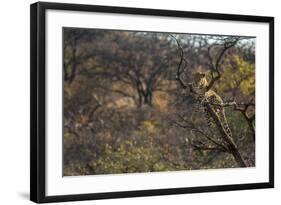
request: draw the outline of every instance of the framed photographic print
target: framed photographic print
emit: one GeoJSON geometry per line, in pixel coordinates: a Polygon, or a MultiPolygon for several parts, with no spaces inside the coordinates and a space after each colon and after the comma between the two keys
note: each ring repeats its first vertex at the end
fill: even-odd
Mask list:
{"type": "Polygon", "coordinates": [[[31,5],[31,164],[30,199],[35,202],[52,202],[175,194],[265,188],[274,188],[274,17],[269,17],[133,8],[39,2],[31,5]]]}

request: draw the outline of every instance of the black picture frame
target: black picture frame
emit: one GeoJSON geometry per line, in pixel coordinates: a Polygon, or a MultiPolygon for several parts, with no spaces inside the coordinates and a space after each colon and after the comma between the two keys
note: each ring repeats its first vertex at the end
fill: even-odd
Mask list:
{"type": "Polygon", "coordinates": [[[31,5],[30,10],[30,62],[31,66],[30,75],[30,130],[30,200],[39,203],[84,200],[91,200],[115,198],[132,197],[163,195],[221,191],[269,188],[274,188],[274,18],[261,16],[236,15],[212,13],[193,12],[166,10],[135,8],[115,7],[75,4],[55,3],[39,2],[31,5]],[[269,181],[261,183],[237,184],[214,186],[209,186],[186,188],[178,188],[130,191],[115,192],[82,194],[51,196],[46,196],[46,159],[45,149],[46,143],[46,129],[45,125],[46,107],[46,85],[45,76],[46,70],[45,65],[46,61],[45,57],[46,17],[46,10],[50,9],[70,11],[78,11],[127,14],[145,15],[165,17],[175,17],[201,19],[206,19],[253,22],[260,22],[269,24],[269,105],[270,103],[269,111],[269,181]]]}

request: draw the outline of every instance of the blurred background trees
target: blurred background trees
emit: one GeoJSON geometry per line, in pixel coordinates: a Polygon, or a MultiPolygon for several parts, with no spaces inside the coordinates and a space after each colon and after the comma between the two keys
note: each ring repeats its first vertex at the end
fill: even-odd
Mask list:
{"type": "MultiPolygon", "coordinates": [[[[63,141],[64,159],[64,175],[80,175],[137,172],[163,171],[239,167],[230,154],[219,149],[202,149],[194,147],[194,142],[200,142],[207,146],[211,147],[212,143],[201,136],[200,133],[192,132],[184,127],[179,127],[175,122],[191,121],[210,135],[216,136],[217,130],[209,130],[203,112],[194,114],[194,101],[181,87],[176,80],[176,72],[180,57],[177,43],[169,33],[115,31],[107,30],[72,28],[63,28],[63,45],[64,57],[63,61],[64,81],[64,137],[63,141]],[[179,121],[179,116],[184,118],[179,121]]],[[[254,124],[255,114],[254,104],[255,90],[255,38],[240,38],[236,44],[225,52],[220,63],[221,78],[214,83],[213,89],[226,101],[235,100],[241,107],[226,107],[226,114],[233,134],[233,138],[248,166],[255,166],[255,128],[254,124]]],[[[184,52],[184,61],[183,82],[192,82],[192,72],[199,71],[212,71],[212,63],[209,58],[215,58],[227,36],[194,35],[190,34],[172,34],[179,42],[184,52]]]]}

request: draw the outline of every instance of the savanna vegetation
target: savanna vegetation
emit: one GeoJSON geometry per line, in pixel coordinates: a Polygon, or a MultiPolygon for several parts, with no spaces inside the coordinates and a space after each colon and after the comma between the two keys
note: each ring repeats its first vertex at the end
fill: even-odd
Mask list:
{"type": "MultiPolygon", "coordinates": [[[[248,167],[255,166],[255,38],[249,37],[179,34],[101,30],[96,29],[64,28],[63,32],[64,120],[63,153],[64,164],[63,169],[64,176],[163,171],[248,167]],[[199,104],[199,108],[190,85],[194,82],[193,75],[197,71],[204,72],[210,89],[217,93],[223,100],[223,104],[215,105],[224,109],[228,124],[232,134],[233,145],[228,141],[215,123],[211,127],[206,120],[204,106],[215,106],[208,104],[199,104]]],[[[215,116],[211,116],[211,120],[215,121],[215,116]]]]}

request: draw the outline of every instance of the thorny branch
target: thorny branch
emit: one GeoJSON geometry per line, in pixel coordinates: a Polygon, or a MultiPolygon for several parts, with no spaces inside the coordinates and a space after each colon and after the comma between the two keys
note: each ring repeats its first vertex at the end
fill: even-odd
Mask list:
{"type": "Polygon", "coordinates": [[[181,75],[184,71],[186,67],[187,63],[188,64],[185,58],[184,59],[184,54],[183,49],[176,37],[172,35],[169,35],[176,41],[180,54],[180,61],[177,68],[176,80],[178,81],[183,88],[184,89],[188,88],[187,87],[185,83],[183,81],[180,76],[181,76],[181,75]],[[182,66],[183,62],[185,63],[183,69],[182,66]]]}
{"type": "Polygon", "coordinates": [[[230,41],[225,41],[223,45],[223,47],[219,54],[218,53],[218,57],[216,60],[212,57],[211,52],[213,45],[208,47],[208,57],[210,61],[211,69],[211,80],[208,86],[207,85],[207,90],[210,90],[213,86],[216,81],[220,79],[221,75],[220,71],[220,67],[222,60],[222,59],[225,54],[227,50],[236,45],[236,44],[240,39],[241,38],[237,37],[233,39],[235,40],[230,39],[230,41]]]}
{"type": "Polygon", "coordinates": [[[255,140],[255,125],[254,127],[255,114],[254,114],[250,116],[248,113],[248,109],[255,106],[255,105],[253,98],[250,102],[246,103],[236,103],[235,101],[222,103],[208,103],[217,106],[225,107],[229,107],[233,106],[234,110],[237,111],[241,112],[241,113],[246,121],[247,121],[248,125],[250,128],[253,135],[253,140],[255,140]]]}
{"type": "MultiPolygon", "coordinates": [[[[185,124],[178,123],[177,121],[172,121],[176,126],[190,130],[191,134],[194,135],[193,132],[195,132],[199,134],[204,138],[206,139],[214,145],[212,147],[208,146],[200,146],[201,149],[204,150],[215,150],[213,149],[219,150],[222,152],[228,152],[228,148],[221,142],[219,142],[210,136],[202,130],[195,126],[196,125],[192,122],[187,120],[182,116],[178,114],[178,119],[179,117],[181,121],[185,123],[185,124]]],[[[194,146],[194,148],[199,149],[199,147],[198,143],[197,146],[195,142],[196,141],[189,139],[191,143],[192,146],[194,146]]]]}

